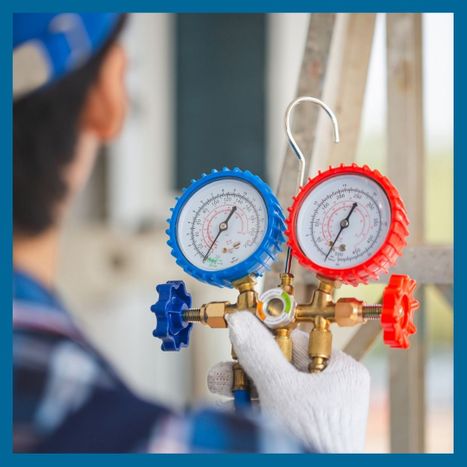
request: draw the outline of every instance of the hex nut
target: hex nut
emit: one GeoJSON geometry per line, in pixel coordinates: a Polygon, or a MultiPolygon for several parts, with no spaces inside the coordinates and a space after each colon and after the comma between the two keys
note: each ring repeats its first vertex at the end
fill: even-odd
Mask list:
{"type": "Polygon", "coordinates": [[[363,302],[353,298],[342,298],[336,303],[335,308],[335,321],[339,326],[346,327],[353,326],[359,324],[363,322],[363,302]]]}
{"type": "Polygon", "coordinates": [[[211,302],[203,306],[202,312],[203,322],[212,328],[227,328],[227,323],[225,319],[225,313],[228,302],[211,302]]]}

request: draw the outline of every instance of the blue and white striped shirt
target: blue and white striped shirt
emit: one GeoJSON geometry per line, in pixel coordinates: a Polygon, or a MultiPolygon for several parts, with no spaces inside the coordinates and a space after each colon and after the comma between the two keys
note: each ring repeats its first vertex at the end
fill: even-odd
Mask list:
{"type": "Polygon", "coordinates": [[[228,413],[211,409],[201,409],[181,414],[176,413],[163,406],[148,402],[134,395],[76,327],[57,295],[23,272],[16,271],[14,275],[13,325],[14,331],[14,451],[19,452],[168,452],[176,453],[199,452],[303,452],[301,445],[256,415],[228,413]]]}

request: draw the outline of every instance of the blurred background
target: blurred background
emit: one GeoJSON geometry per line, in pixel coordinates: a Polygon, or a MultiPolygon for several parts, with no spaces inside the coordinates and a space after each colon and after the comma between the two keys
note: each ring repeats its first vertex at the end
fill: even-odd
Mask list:
{"type": "MultiPolygon", "coordinates": [[[[210,366],[221,360],[230,360],[230,348],[226,331],[195,327],[190,347],[178,353],[163,353],[152,334],[156,319],[148,308],[156,301],[155,284],[173,279],[185,280],[196,304],[236,298],[234,292],[199,284],[177,268],[166,243],[166,220],[177,193],[193,179],[214,168],[238,166],[255,172],[276,189],[286,145],[282,115],[295,94],[309,20],[309,14],[133,14],[122,39],[128,54],[128,86],[130,110],[125,129],[118,141],[103,150],[91,182],[74,207],[62,244],[61,289],[67,302],[93,343],[110,359],[127,383],[140,394],[176,408],[220,402],[206,391],[206,375],[210,366]]],[[[453,16],[449,14],[423,14],[424,97],[426,158],[425,177],[426,242],[432,244],[453,244],[453,16]]],[[[428,341],[426,374],[427,400],[426,444],[428,452],[451,452],[453,448],[453,309],[435,287],[427,287],[425,309],[428,341]]],[[[362,129],[356,161],[385,171],[386,113],[385,23],[383,15],[378,15],[364,106],[362,129]]],[[[389,448],[388,432],[387,350],[377,343],[363,360],[372,373],[372,394],[367,442],[367,452],[387,452],[389,448]]],[[[379,299],[383,287],[378,284],[344,290],[340,293],[370,301],[379,299]]],[[[351,335],[337,335],[336,345],[342,347],[351,335]]]]}

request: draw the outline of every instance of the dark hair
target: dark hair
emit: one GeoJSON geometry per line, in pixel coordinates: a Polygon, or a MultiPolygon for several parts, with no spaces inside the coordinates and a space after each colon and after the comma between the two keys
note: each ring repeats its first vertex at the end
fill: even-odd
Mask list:
{"type": "Polygon", "coordinates": [[[13,103],[13,145],[14,149],[13,172],[13,222],[15,231],[30,235],[38,235],[54,224],[57,205],[67,195],[67,187],[64,177],[64,170],[74,158],[79,126],[79,120],[86,97],[98,74],[107,52],[116,40],[124,25],[126,18],[123,14],[119,19],[112,32],[98,52],[80,67],[51,85],[19,99],[13,103]]]}

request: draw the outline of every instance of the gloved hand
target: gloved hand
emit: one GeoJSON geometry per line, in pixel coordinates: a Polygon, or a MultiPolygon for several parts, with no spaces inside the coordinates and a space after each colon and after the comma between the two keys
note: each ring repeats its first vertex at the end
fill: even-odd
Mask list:
{"type": "MultiPolygon", "coordinates": [[[[261,409],[266,416],[275,418],[286,429],[312,449],[322,452],[360,452],[364,449],[369,402],[370,376],[365,367],[341,351],[334,351],[327,367],[322,373],[308,374],[308,334],[299,330],[292,331],[293,349],[293,365],[288,362],[282,354],[272,335],[258,319],[249,312],[234,312],[227,317],[231,341],[240,363],[255,385],[259,396],[261,409]]],[[[212,393],[231,396],[232,378],[232,363],[223,362],[216,365],[208,372],[208,387],[212,393]]]]}

